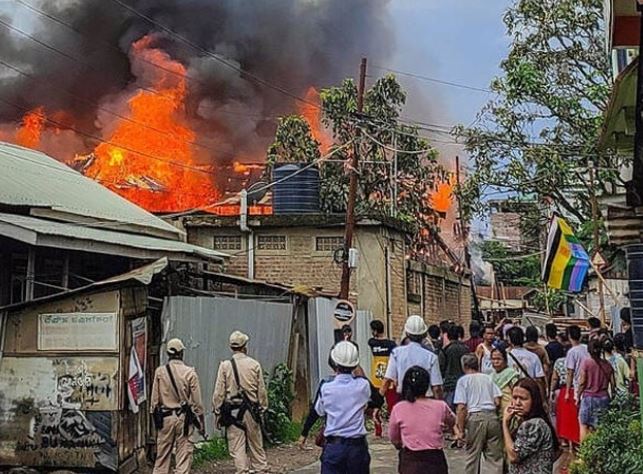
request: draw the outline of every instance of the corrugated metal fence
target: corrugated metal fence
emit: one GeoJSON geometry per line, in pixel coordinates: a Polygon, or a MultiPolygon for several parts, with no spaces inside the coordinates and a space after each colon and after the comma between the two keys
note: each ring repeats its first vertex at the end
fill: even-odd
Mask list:
{"type": "MultiPolygon", "coordinates": [[[[229,334],[236,329],[242,331],[250,336],[248,354],[259,361],[265,371],[271,371],[277,364],[287,362],[292,320],[293,304],[277,303],[227,298],[175,296],[165,299],[162,317],[163,331],[163,343],[174,337],[180,337],[186,346],[185,362],[195,367],[200,379],[207,416],[206,421],[208,432],[212,432],[211,398],[219,363],[231,356],[228,343],[229,334]]],[[[161,362],[165,364],[165,353],[163,349],[161,362]]]]}
{"type": "MultiPolygon", "coordinates": [[[[338,300],[319,297],[308,300],[308,327],[310,382],[310,393],[314,396],[321,379],[332,373],[327,363],[330,350],[334,342],[335,319],[331,316],[338,300]]],[[[358,310],[352,324],[353,330],[353,340],[358,344],[360,351],[360,364],[368,376],[370,371],[371,357],[371,352],[367,343],[370,336],[370,323],[373,314],[369,311],[358,310]]]]}

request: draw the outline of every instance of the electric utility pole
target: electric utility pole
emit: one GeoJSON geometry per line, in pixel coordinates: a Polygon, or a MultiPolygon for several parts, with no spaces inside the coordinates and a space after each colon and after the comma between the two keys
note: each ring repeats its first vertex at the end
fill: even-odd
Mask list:
{"type": "MultiPolygon", "coordinates": [[[[358,167],[359,161],[359,141],[360,129],[356,125],[353,149],[353,153],[350,164],[349,190],[346,213],[346,217],[344,247],[344,253],[342,265],[342,274],[339,298],[343,299],[348,299],[349,293],[351,268],[349,266],[348,256],[352,243],[355,224],[355,210],[357,194],[358,167]]],[[[357,118],[359,119],[363,110],[363,104],[367,63],[367,59],[362,57],[360,68],[360,74],[358,87],[357,104],[357,118]]]]}

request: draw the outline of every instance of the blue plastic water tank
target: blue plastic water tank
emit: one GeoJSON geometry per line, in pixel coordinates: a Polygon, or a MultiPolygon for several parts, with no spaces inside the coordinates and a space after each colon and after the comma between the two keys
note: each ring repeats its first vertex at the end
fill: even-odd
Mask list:
{"type": "Polygon", "coordinates": [[[278,183],[273,186],[273,210],[274,214],[296,214],[319,213],[320,209],[320,181],[319,170],[314,166],[306,169],[288,179],[284,179],[306,166],[303,164],[286,164],[276,166],[273,171],[273,182],[278,183]]]}

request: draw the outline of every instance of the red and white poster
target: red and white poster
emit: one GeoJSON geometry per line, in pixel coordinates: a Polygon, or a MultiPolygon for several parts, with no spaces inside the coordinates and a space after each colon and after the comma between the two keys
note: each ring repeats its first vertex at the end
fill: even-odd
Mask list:
{"type": "Polygon", "coordinates": [[[131,322],[132,336],[132,344],[129,361],[128,384],[128,396],[130,404],[130,408],[134,413],[138,412],[140,404],[146,400],[145,366],[146,360],[146,347],[147,343],[146,318],[137,318],[131,322]]]}

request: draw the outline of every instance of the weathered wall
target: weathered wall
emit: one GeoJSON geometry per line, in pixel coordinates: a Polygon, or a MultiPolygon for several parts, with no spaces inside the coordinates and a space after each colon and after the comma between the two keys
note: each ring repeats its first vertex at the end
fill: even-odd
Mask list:
{"type": "Polygon", "coordinates": [[[120,462],[144,445],[146,432],[146,405],[135,415],[129,411],[125,394],[127,363],[131,342],[130,319],[146,313],[146,289],[138,287],[76,296],[46,303],[36,304],[7,315],[4,338],[4,351],[0,358],[0,464],[118,470],[120,462]]]}
{"type": "MultiPolygon", "coordinates": [[[[471,306],[472,302],[471,289],[468,279],[460,277],[447,269],[408,261],[407,277],[419,280],[419,289],[421,300],[409,304],[409,314],[420,314],[428,324],[437,324],[443,320],[453,320],[467,329],[472,317],[471,306]]],[[[409,295],[410,298],[418,295],[409,295]]]]}
{"type": "Polygon", "coordinates": [[[4,351],[0,365],[0,464],[42,466],[41,465],[92,468],[99,465],[116,469],[118,464],[116,446],[116,427],[113,423],[113,413],[120,408],[119,357],[118,337],[119,292],[109,292],[67,299],[34,307],[7,315],[4,351]],[[84,346],[92,349],[78,350],[84,346]],[[117,332],[101,333],[108,330],[117,332]]]}
{"type": "MultiPolygon", "coordinates": [[[[409,297],[409,290],[407,268],[410,263],[406,258],[407,251],[403,233],[383,225],[361,225],[356,228],[353,245],[359,250],[359,264],[351,280],[351,298],[359,310],[368,311],[374,319],[382,320],[389,331],[389,336],[399,340],[402,336],[404,323],[409,314],[422,314],[427,322],[436,323],[445,319],[451,319],[467,326],[471,318],[471,298],[468,281],[460,279],[447,269],[417,264],[414,268],[422,274],[416,294],[409,297]]],[[[331,293],[338,293],[342,267],[333,262],[331,251],[320,252],[315,249],[315,237],[343,237],[343,227],[292,226],[288,227],[255,227],[255,243],[259,235],[286,235],[286,250],[255,250],[255,278],[271,282],[317,287],[331,293]]],[[[196,227],[188,227],[189,242],[212,248],[215,236],[242,236],[237,227],[196,227]]],[[[226,271],[247,277],[248,249],[247,237],[241,239],[241,250],[222,250],[233,255],[226,271]]]]}
{"type": "Polygon", "coordinates": [[[490,224],[493,238],[501,242],[510,249],[516,251],[520,251],[522,246],[521,215],[513,212],[493,212],[490,217],[490,224]]]}

